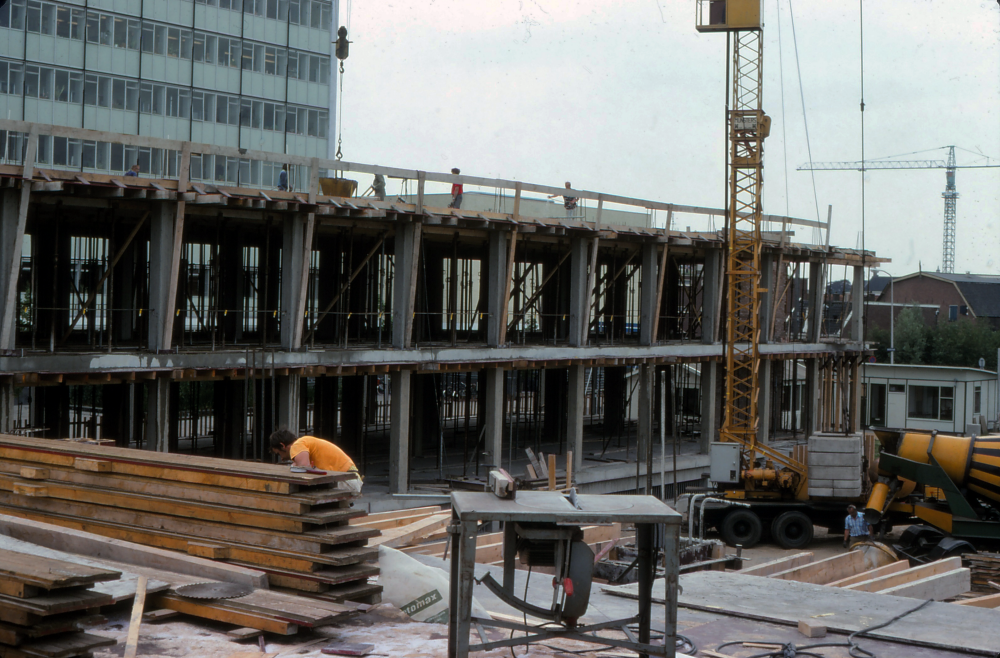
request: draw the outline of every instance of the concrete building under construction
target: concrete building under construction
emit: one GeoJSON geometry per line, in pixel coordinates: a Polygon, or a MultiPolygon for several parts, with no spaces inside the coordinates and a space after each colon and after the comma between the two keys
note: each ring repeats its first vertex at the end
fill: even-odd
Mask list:
{"type": "MultiPolygon", "coordinates": [[[[404,493],[420,483],[485,476],[484,465],[517,463],[527,448],[571,456],[576,479],[583,491],[617,492],[641,489],[636,466],[651,467],[653,487],[660,489],[660,467],[673,471],[669,452],[678,441],[677,482],[701,481],[722,414],[723,232],[673,228],[724,217],[724,211],[508,181],[370,166],[301,156],[3,120],[0,168],[2,401],[0,431],[39,437],[98,437],[153,450],[268,460],[267,437],[278,426],[335,440],[354,458],[371,486],[404,493]],[[150,149],[177,167],[175,177],[127,177],[78,168],[37,166],[36,149],[40,135],[150,149]],[[247,167],[259,162],[297,167],[309,177],[291,193],[214,181],[212,158],[247,167]],[[454,181],[496,192],[508,202],[494,211],[441,208],[433,195],[454,181]],[[379,173],[412,193],[388,198],[324,195],[327,173],[366,182],[379,173]],[[531,197],[564,192],[590,204],[587,212],[568,218],[528,216],[531,197]],[[620,225],[601,218],[606,209],[631,212],[646,221],[620,225]],[[660,425],[671,446],[660,464],[660,425]]],[[[861,419],[862,299],[837,298],[837,319],[825,318],[827,279],[849,279],[863,291],[863,268],[880,262],[872,253],[799,242],[795,228],[811,233],[827,224],[765,215],[761,318],[760,440],[802,438],[817,430],[856,430],[861,419]]]]}

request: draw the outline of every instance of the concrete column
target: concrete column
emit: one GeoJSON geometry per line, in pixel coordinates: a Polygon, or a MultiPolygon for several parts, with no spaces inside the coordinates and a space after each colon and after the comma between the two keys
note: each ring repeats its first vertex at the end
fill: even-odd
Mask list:
{"type": "Polygon", "coordinates": [[[283,226],[283,236],[281,256],[281,276],[280,307],[281,311],[280,336],[282,349],[290,350],[299,349],[301,342],[301,328],[305,310],[305,298],[302,292],[302,283],[304,271],[308,266],[309,257],[306,251],[306,239],[308,214],[296,213],[285,218],[283,226]]]}
{"type": "Polygon", "coordinates": [[[24,232],[24,225],[20,211],[20,192],[13,189],[0,190],[0,290],[4,291],[5,300],[0,309],[0,349],[14,349],[16,338],[17,314],[19,306],[16,302],[16,280],[11,280],[13,273],[20,271],[21,248],[24,232]],[[13,288],[14,298],[9,299],[13,288]]]}
{"type": "Polygon", "coordinates": [[[761,274],[759,287],[766,290],[760,295],[759,308],[759,339],[761,344],[770,342],[771,338],[769,334],[770,322],[774,300],[775,285],[774,258],[772,254],[762,255],[760,261],[760,268],[761,274]]]}
{"type": "Polygon", "coordinates": [[[570,258],[570,274],[569,345],[576,347],[586,345],[586,337],[588,332],[590,316],[590,293],[587,289],[589,264],[588,255],[589,242],[581,238],[574,238],[571,244],[572,252],[570,258]]]}
{"type": "Polygon", "coordinates": [[[392,347],[399,349],[411,347],[414,309],[421,236],[421,223],[398,223],[395,238],[395,260],[392,308],[392,347]]]}
{"type": "Polygon", "coordinates": [[[15,386],[11,383],[0,384],[0,433],[10,433],[15,429],[17,396],[15,392],[15,386]]]}
{"type": "Polygon", "coordinates": [[[768,359],[762,359],[759,364],[758,372],[759,378],[758,409],[758,441],[765,445],[769,443],[771,419],[771,407],[773,403],[772,386],[772,378],[773,362],[768,359]]]}
{"type": "Polygon", "coordinates": [[[717,342],[719,334],[720,308],[722,297],[723,276],[722,269],[722,249],[711,249],[706,252],[704,267],[702,305],[702,344],[712,344],[717,342]]]}
{"type": "Polygon", "coordinates": [[[301,389],[300,385],[301,375],[297,373],[277,377],[277,427],[286,428],[298,436],[300,429],[300,411],[301,399],[300,395],[301,389]]]}
{"type": "Polygon", "coordinates": [[[717,439],[721,419],[718,415],[718,401],[717,396],[719,363],[715,361],[703,361],[701,365],[701,376],[700,380],[701,394],[701,423],[699,445],[699,449],[702,454],[707,454],[710,449],[710,444],[717,439]]]}
{"type": "Polygon", "coordinates": [[[819,397],[821,393],[819,383],[819,377],[820,373],[819,362],[817,358],[811,358],[806,361],[806,369],[803,406],[804,419],[803,426],[804,433],[807,438],[817,431],[819,421],[819,397]]]}
{"type": "MultiPolygon", "coordinates": [[[[644,364],[639,367],[639,378],[637,412],[638,416],[637,441],[637,461],[642,464],[646,464],[648,448],[653,440],[653,426],[654,392],[655,387],[654,382],[655,366],[644,364]]],[[[645,466],[642,470],[643,478],[645,477],[645,466]]]]}
{"type": "MultiPolygon", "coordinates": [[[[341,394],[341,439],[343,446],[354,446],[355,451],[359,451],[363,438],[365,412],[364,405],[365,375],[356,375],[342,378],[343,384],[341,394]]],[[[374,385],[374,377],[369,385],[374,385]]]]}
{"type": "Polygon", "coordinates": [[[484,464],[495,466],[502,466],[502,444],[504,424],[504,411],[503,404],[504,398],[505,372],[503,368],[489,368],[485,371],[485,449],[484,464]]]}
{"type": "Polygon", "coordinates": [[[488,278],[486,289],[486,310],[487,344],[492,347],[498,346],[500,337],[500,328],[503,316],[502,307],[506,282],[507,246],[508,242],[506,233],[499,231],[490,231],[487,249],[487,256],[486,271],[488,278]]]}
{"type": "Polygon", "coordinates": [[[808,332],[809,342],[817,343],[822,335],[824,294],[825,290],[825,268],[822,262],[810,262],[809,283],[809,323],[808,332]]]}
{"type": "Polygon", "coordinates": [[[573,451],[574,467],[574,472],[578,472],[582,466],[583,456],[583,435],[586,377],[586,368],[582,365],[574,365],[569,367],[569,371],[567,395],[567,449],[573,451]]]}
{"type": "Polygon", "coordinates": [[[171,418],[170,399],[170,388],[171,380],[164,378],[158,378],[147,383],[147,403],[145,437],[145,449],[153,451],[164,452],[169,452],[171,418]]]}
{"type": "Polygon", "coordinates": [[[150,217],[149,266],[149,301],[150,311],[148,345],[149,350],[170,350],[170,345],[166,343],[166,323],[174,320],[175,300],[170,298],[170,282],[173,253],[176,212],[175,204],[164,202],[154,204],[150,217]]]}
{"type": "Polygon", "coordinates": [[[640,344],[645,346],[652,345],[654,341],[653,330],[654,319],[657,312],[657,301],[656,297],[658,281],[657,243],[647,243],[642,245],[640,313],[640,344]]]}
{"type": "Polygon", "coordinates": [[[391,397],[390,404],[390,458],[389,487],[390,493],[406,493],[408,489],[409,461],[409,436],[411,381],[411,372],[407,370],[402,370],[391,373],[390,378],[391,397]]]}
{"type": "Polygon", "coordinates": [[[860,343],[863,339],[864,295],[864,268],[856,265],[853,269],[853,277],[851,297],[851,311],[850,336],[851,340],[860,343]]]}

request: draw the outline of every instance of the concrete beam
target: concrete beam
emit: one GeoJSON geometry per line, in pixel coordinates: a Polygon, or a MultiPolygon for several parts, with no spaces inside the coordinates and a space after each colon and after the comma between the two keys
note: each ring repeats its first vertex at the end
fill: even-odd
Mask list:
{"type": "Polygon", "coordinates": [[[407,370],[401,370],[390,374],[390,456],[389,485],[390,493],[406,493],[408,489],[409,461],[409,438],[411,385],[411,372],[407,370]]]}
{"type": "Polygon", "coordinates": [[[774,264],[775,258],[773,254],[765,254],[760,257],[760,267],[761,275],[759,287],[766,291],[760,294],[759,309],[759,339],[760,343],[770,342],[770,321],[774,300],[775,279],[774,264]]]}
{"type": "Polygon", "coordinates": [[[15,349],[17,317],[20,306],[17,302],[17,280],[21,266],[21,253],[27,213],[27,199],[30,193],[30,183],[25,183],[20,192],[13,189],[0,190],[0,290],[3,294],[4,304],[0,312],[0,349],[15,349]]]}
{"type": "Polygon", "coordinates": [[[504,395],[505,373],[503,368],[487,368],[485,372],[485,407],[484,411],[485,417],[485,450],[484,463],[493,466],[502,466],[502,443],[504,424],[504,412],[503,401],[504,395]]]}
{"type": "Polygon", "coordinates": [[[312,223],[308,214],[296,213],[285,219],[283,226],[283,238],[281,256],[281,278],[280,305],[282,316],[280,325],[282,349],[295,350],[301,346],[302,330],[306,305],[306,297],[304,287],[307,283],[312,237],[312,223]]]}
{"type": "MultiPolygon", "coordinates": [[[[605,359],[684,359],[689,360],[720,359],[723,354],[721,344],[678,343],[648,347],[599,345],[576,348],[564,346],[524,345],[499,348],[473,347],[429,347],[403,352],[384,349],[332,349],[303,352],[275,351],[273,355],[274,368],[328,367],[411,366],[438,370],[440,365],[448,364],[488,366],[492,364],[505,365],[517,362],[574,361],[599,361],[605,359]]],[[[0,374],[25,373],[68,373],[156,371],[182,369],[198,370],[243,368],[249,366],[244,349],[226,350],[219,349],[213,352],[199,351],[171,354],[125,353],[103,354],[65,354],[57,353],[27,354],[23,357],[0,356],[0,374]]],[[[761,353],[768,356],[785,357],[797,356],[811,362],[811,357],[825,354],[839,354],[860,351],[861,346],[830,343],[811,344],[797,343],[780,343],[761,346],[761,353]]]]}
{"type": "Polygon", "coordinates": [[[567,449],[573,451],[573,469],[575,473],[579,473],[583,463],[583,440],[586,374],[586,368],[580,364],[568,367],[567,412],[567,449]]]}
{"type": "Polygon", "coordinates": [[[821,262],[811,262],[809,276],[809,305],[808,340],[818,343],[822,334],[823,316],[823,306],[825,295],[825,265],[821,262]]]}

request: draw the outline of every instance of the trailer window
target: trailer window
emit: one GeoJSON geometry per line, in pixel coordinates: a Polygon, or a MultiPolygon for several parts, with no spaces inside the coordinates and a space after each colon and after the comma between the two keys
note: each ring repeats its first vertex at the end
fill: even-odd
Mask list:
{"type": "Polygon", "coordinates": [[[953,420],[953,387],[921,386],[911,384],[908,388],[908,417],[915,419],[946,420],[953,420]]]}

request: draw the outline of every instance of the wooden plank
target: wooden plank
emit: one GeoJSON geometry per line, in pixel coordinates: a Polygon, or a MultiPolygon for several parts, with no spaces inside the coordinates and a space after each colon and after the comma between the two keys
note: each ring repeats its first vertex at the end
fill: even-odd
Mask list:
{"type": "Polygon", "coordinates": [[[556,490],[556,458],[554,454],[549,454],[548,457],[548,490],[556,490]]]}
{"type": "Polygon", "coordinates": [[[18,495],[40,498],[48,498],[118,508],[140,512],[146,512],[255,528],[301,533],[316,526],[344,521],[365,515],[365,510],[346,508],[325,511],[321,514],[292,516],[206,503],[191,502],[117,491],[113,489],[98,488],[81,485],[48,482],[44,484],[21,483],[7,476],[0,475],[0,491],[11,491],[18,495]]]}
{"type": "Polygon", "coordinates": [[[147,578],[140,575],[136,591],[127,637],[126,645],[124,653],[124,658],[136,658],[140,627],[145,602],[147,578]]]}
{"type": "Polygon", "coordinates": [[[892,588],[932,576],[952,571],[961,567],[961,558],[956,556],[905,570],[897,573],[871,579],[850,585],[844,588],[855,591],[877,592],[885,589],[892,588]]]}
{"type": "MultiPolygon", "coordinates": [[[[238,641],[243,641],[251,639],[255,639],[263,635],[263,631],[252,628],[238,628],[227,631],[227,636],[238,641]]],[[[261,656],[260,652],[252,655],[257,656],[261,656]]]]}
{"type": "Polygon", "coordinates": [[[0,491],[0,505],[81,518],[112,522],[138,528],[148,528],[186,534],[196,540],[211,540],[234,541],[281,550],[288,550],[320,553],[325,546],[346,542],[345,537],[355,537],[359,534],[375,532],[364,528],[353,528],[347,525],[315,531],[295,533],[245,527],[235,527],[225,523],[197,520],[98,505],[45,498],[28,498],[0,491]]]}
{"type": "Polygon", "coordinates": [[[169,620],[175,618],[181,614],[176,611],[167,609],[159,609],[153,610],[144,613],[142,617],[143,622],[148,623],[154,623],[169,620]]]}
{"type": "Polygon", "coordinates": [[[32,585],[45,589],[54,589],[90,585],[94,583],[118,579],[122,572],[105,569],[101,569],[79,564],[69,561],[31,555],[9,550],[0,550],[0,574],[7,580],[32,585]]]}
{"type": "Polygon", "coordinates": [[[111,462],[92,459],[80,458],[76,458],[73,463],[73,467],[79,470],[102,473],[109,473],[113,471],[113,466],[111,462]]]}
{"type": "Polygon", "coordinates": [[[1000,593],[983,596],[959,600],[951,602],[959,605],[987,608],[1000,608],[1000,593]]]}
{"type": "Polygon", "coordinates": [[[906,560],[901,560],[878,568],[867,571],[839,580],[827,584],[832,587],[844,587],[868,580],[904,571],[910,567],[906,560]]]}
{"type": "Polygon", "coordinates": [[[855,550],[848,553],[841,554],[771,575],[770,578],[819,584],[823,584],[847,577],[861,572],[864,568],[864,556],[861,551],[855,550]]]}
{"type": "MultiPolygon", "coordinates": [[[[108,539],[85,531],[92,526],[85,520],[65,520],[59,517],[34,518],[34,513],[28,516],[29,520],[10,516],[10,512],[25,513],[21,510],[0,510],[9,515],[0,517],[0,534],[51,549],[91,556],[97,556],[120,563],[137,565],[194,576],[199,578],[239,583],[257,587],[266,585],[266,574],[236,566],[212,562],[170,551],[126,541],[108,539]],[[70,527],[48,524],[46,520],[64,521],[70,527]]],[[[187,540],[180,540],[172,548],[186,553],[187,540]]],[[[132,538],[135,529],[126,529],[121,533],[121,539],[132,538]]]]}
{"type": "Polygon", "coordinates": [[[329,473],[322,475],[292,472],[285,466],[121,448],[109,446],[97,446],[73,442],[56,442],[46,439],[0,435],[0,457],[42,464],[74,466],[77,458],[96,460],[110,464],[109,472],[122,473],[235,488],[268,491],[276,493],[290,493],[292,486],[308,486],[327,485],[348,478],[348,474],[329,473]]]}
{"type": "Polygon", "coordinates": [[[175,498],[193,502],[211,503],[285,514],[306,514],[315,506],[335,504],[353,497],[351,492],[334,489],[320,489],[288,494],[276,494],[161,480],[115,473],[112,480],[106,475],[57,467],[37,468],[25,462],[0,460],[0,472],[28,479],[49,479],[68,484],[102,487],[108,487],[113,480],[113,487],[117,492],[142,494],[163,498],[175,498]]]}
{"type": "Polygon", "coordinates": [[[388,530],[379,537],[374,538],[368,542],[374,546],[401,547],[411,545],[427,535],[447,525],[450,521],[452,516],[451,512],[437,514],[399,528],[388,530]]]}
{"type": "Polygon", "coordinates": [[[113,600],[111,596],[106,594],[87,590],[71,590],[67,593],[60,593],[57,589],[56,593],[52,593],[41,596],[28,598],[19,598],[0,595],[0,619],[13,623],[32,623],[18,621],[13,618],[14,613],[26,613],[40,617],[44,617],[65,612],[72,612],[89,609],[111,604],[113,600]]]}
{"type": "Polygon", "coordinates": [[[214,602],[206,602],[201,600],[185,599],[177,595],[159,595],[152,599],[152,603],[157,606],[170,609],[188,615],[222,622],[238,626],[256,628],[263,631],[280,635],[292,635],[298,632],[298,626],[290,622],[236,609],[214,602]]]}
{"type": "Polygon", "coordinates": [[[971,587],[971,571],[967,568],[958,568],[947,572],[931,575],[927,577],[892,587],[879,590],[882,594],[927,600],[941,601],[959,596],[970,591],[971,587]]]}
{"type": "Polygon", "coordinates": [[[790,570],[812,562],[814,555],[812,552],[802,552],[786,557],[781,558],[743,569],[739,570],[739,572],[746,575],[767,576],[780,572],[790,570]]]}
{"type": "Polygon", "coordinates": [[[539,460],[529,446],[525,451],[525,452],[529,460],[529,463],[532,467],[534,472],[539,475],[532,478],[539,477],[547,477],[539,460]]]}
{"type": "Polygon", "coordinates": [[[364,519],[352,520],[351,524],[365,524],[369,521],[375,522],[380,521],[407,518],[413,516],[424,516],[442,512],[442,507],[437,505],[432,506],[428,506],[368,514],[364,519]]]}
{"type": "Polygon", "coordinates": [[[17,646],[28,640],[57,634],[68,633],[78,630],[78,615],[68,615],[61,617],[56,617],[31,626],[23,626],[0,622],[0,644],[11,646],[17,646]]]}
{"type": "Polygon", "coordinates": [[[76,656],[89,656],[94,649],[106,646],[112,646],[117,643],[115,639],[79,632],[43,638],[35,641],[25,643],[16,649],[10,651],[0,646],[0,656],[24,656],[32,658],[70,658],[76,656]]]}
{"type": "Polygon", "coordinates": [[[189,542],[187,548],[188,554],[209,559],[218,560],[224,560],[230,558],[230,550],[228,546],[195,542],[189,542]]]}

